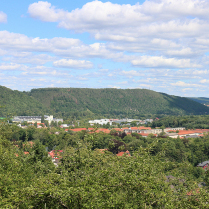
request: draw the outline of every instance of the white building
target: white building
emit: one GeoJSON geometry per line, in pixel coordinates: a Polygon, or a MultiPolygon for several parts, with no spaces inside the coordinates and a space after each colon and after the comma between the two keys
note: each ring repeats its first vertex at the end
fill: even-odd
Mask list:
{"type": "Polygon", "coordinates": [[[112,125],[113,119],[101,119],[99,120],[91,120],[89,121],[90,125],[98,124],[102,125],[106,125],[108,122],[111,126],[112,125]]]}
{"type": "MultiPolygon", "coordinates": [[[[31,123],[41,123],[41,120],[42,116],[14,116],[13,121],[13,122],[20,123],[24,122],[31,123]]],[[[48,122],[50,125],[52,121],[59,123],[57,122],[63,122],[63,119],[59,119],[53,118],[53,115],[47,116],[48,115],[44,115],[44,120],[48,121],[48,122]]]]}

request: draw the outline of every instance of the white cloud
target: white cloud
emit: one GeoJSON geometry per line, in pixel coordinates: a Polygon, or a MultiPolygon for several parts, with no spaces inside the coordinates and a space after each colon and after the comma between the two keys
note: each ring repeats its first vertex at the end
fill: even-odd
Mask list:
{"type": "Polygon", "coordinates": [[[41,1],[31,4],[28,9],[28,13],[33,17],[42,20],[42,21],[59,22],[59,26],[64,27],[68,29],[83,30],[90,29],[88,30],[110,27],[118,27],[117,28],[143,25],[145,23],[160,21],[162,20],[167,21],[177,18],[193,17],[204,18],[208,18],[208,13],[209,3],[205,1],[199,0],[189,0],[179,1],[171,0],[149,1],[145,1],[142,5],[138,4],[134,5],[126,4],[121,5],[108,2],[104,3],[98,0],[86,3],[81,9],[76,9],[70,12],[55,8],[50,3],[41,1]]]}
{"type": "Polygon", "coordinates": [[[192,88],[186,88],[182,89],[182,92],[191,91],[194,89],[192,88]]]}
{"type": "Polygon", "coordinates": [[[88,80],[88,78],[84,77],[78,77],[78,80],[88,80]]]}
{"type": "Polygon", "coordinates": [[[10,50],[18,49],[22,51],[42,51],[49,52],[55,50],[60,50],[69,49],[69,48],[78,46],[81,44],[80,40],[76,39],[68,38],[61,38],[57,37],[50,39],[41,39],[38,37],[34,38],[30,38],[25,35],[16,33],[11,33],[7,31],[0,31],[0,44],[1,48],[12,49],[10,50]]]}
{"type": "Polygon", "coordinates": [[[55,22],[59,20],[60,19],[64,18],[67,13],[66,13],[62,10],[57,9],[48,2],[39,1],[36,3],[30,4],[28,8],[28,13],[29,13],[31,17],[41,19],[39,20],[50,22],[55,22]]]}
{"type": "Polygon", "coordinates": [[[205,83],[209,83],[209,79],[202,79],[200,82],[200,83],[205,84],[205,83]]]}
{"type": "Polygon", "coordinates": [[[143,75],[145,74],[140,71],[130,70],[132,71],[123,71],[125,70],[121,71],[121,75],[122,75],[126,76],[130,78],[138,76],[145,76],[143,75]]]}
{"type": "Polygon", "coordinates": [[[190,59],[182,59],[168,58],[153,56],[141,56],[140,58],[136,60],[132,60],[132,64],[135,66],[148,67],[162,67],[179,68],[199,68],[203,66],[196,64],[192,64],[190,61],[190,59]]]}
{"type": "Polygon", "coordinates": [[[7,21],[7,16],[4,12],[0,11],[0,23],[6,23],[7,21]]]}
{"type": "Polygon", "coordinates": [[[95,43],[88,45],[85,44],[80,41],[81,40],[69,38],[56,37],[51,39],[41,39],[38,37],[34,38],[30,38],[25,35],[16,33],[11,33],[7,31],[0,31],[0,47],[5,50],[8,50],[5,53],[14,55],[14,51],[17,50],[22,53],[31,52],[43,52],[47,53],[48,52],[53,53],[56,55],[73,58],[72,57],[82,58],[83,57],[97,57],[111,59],[122,59],[124,53],[116,53],[111,51],[107,49],[106,45],[102,43],[95,43]]]}
{"type": "Polygon", "coordinates": [[[21,65],[13,63],[7,64],[8,63],[4,63],[0,65],[0,70],[18,70],[21,66],[21,65]]]}
{"type": "Polygon", "coordinates": [[[182,81],[179,81],[175,83],[171,83],[172,86],[185,87],[201,87],[201,85],[189,83],[186,83],[182,81]]]}
{"type": "Polygon", "coordinates": [[[73,69],[89,69],[93,67],[93,63],[89,61],[83,60],[76,60],[68,59],[70,60],[64,59],[63,59],[53,62],[53,65],[56,67],[70,68],[73,69]]]}
{"type": "MultiPolygon", "coordinates": [[[[209,34],[209,16],[208,12],[209,8],[209,2],[202,0],[186,0],[182,1],[170,0],[146,1],[140,5],[139,3],[134,5],[126,4],[116,4],[109,2],[103,2],[96,0],[87,3],[80,8],[70,11],[57,8],[46,1],[41,1],[31,4],[28,8],[28,13],[34,18],[49,22],[57,22],[59,26],[71,30],[78,32],[88,32],[98,40],[106,40],[112,42],[107,44],[110,50],[127,51],[134,52],[148,53],[152,52],[155,56],[157,51],[160,56],[186,57],[202,55],[209,49],[202,46],[202,43],[208,42],[209,34]]],[[[98,52],[93,46],[93,51],[88,56],[98,56],[98,52]]],[[[100,43],[100,50],[104,51],[99,56],[105,53],[107,59],[107,51],[100,43]]],[[[85,51],[89,47],[83,47],[82,50],[87,55],[85,51]]],[[[122,60],[112,57],[117,61],[122,60]]],[[[113,52],[109,57],[113,56],[113,52]]]]}
{"type": "Polygon", "coordinates": [[[31,53],[25,54],[23,52],[22,56],[20,55],[21,56],[16,55],[18,56],[8,57],[2,58],[3,61],[9,61],[15,63],[29,63],[35,65],[42,65],[48,62],[56,60],[55,59],[55,58],[50,56],[46,54],[32,55],[31,53]]]}

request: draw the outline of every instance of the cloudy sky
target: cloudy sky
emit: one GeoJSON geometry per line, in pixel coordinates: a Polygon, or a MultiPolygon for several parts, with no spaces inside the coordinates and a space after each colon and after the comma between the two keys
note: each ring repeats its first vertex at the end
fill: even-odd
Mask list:
{"type": "Polygon", "coordinates": [[[22,91],[28,91],[33,88],[54,87],[105,88],[144,88],[179,96],[200,96],[209,97],[209,0],[160,0],[138,1],[131,0],[93,1],[82,0],[76,1],[57,0],[45,1],[19,0],[0,0],[0,85],[22,91]]]}

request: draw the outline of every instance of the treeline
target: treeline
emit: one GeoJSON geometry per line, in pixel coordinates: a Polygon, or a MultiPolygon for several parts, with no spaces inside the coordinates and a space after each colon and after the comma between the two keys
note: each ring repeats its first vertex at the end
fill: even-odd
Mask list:
{"type": "Polygon", "coordinates": [[[199,115],[197,116],[193,115],[191,116],[169,116],[163,117],[158,120],[154,120],[153,123],[149,124],[149,126],[154,128],[164,126],[164,128],[167,127],[184,127],[187,129],[209,129],[209,116],[207,115],[199,115]]]}

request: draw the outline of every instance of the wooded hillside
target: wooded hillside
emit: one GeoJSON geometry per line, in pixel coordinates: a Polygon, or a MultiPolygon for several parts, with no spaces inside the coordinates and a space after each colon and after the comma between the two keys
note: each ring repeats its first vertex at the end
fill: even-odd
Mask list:
{"type": "Polygon", "coordinates": [[[176,115],[195,114],[193,115],[204,114],[208,114],[209,110],[208,107],[187,98],[173,96],[144,89],[95,89],[73,88],[51,88],[33,89],[29,92],[21,92],[16,90],[14,91],[5,87],[0,86],[0,105],[5,107],[0,109],[0,116],[7,116],[8,114],[15,115],[33,115],[52,114],[58,117],[62,117],[66,118],[71,117],[76,117],[77,119],[85,117],[91,117],[91,118],[100,116],[107,117],[126,117],[135,118],[151,114],[176,115]]]}
{"type": "Polygon", "coordinates": [[[19,91],[15,90],[14,91],[8,88],[1,86],[0,87],[0,116],[7,117],[5,116],[9,117],[15,115],[40,115],[46,111],[46,107],[44,107],[44,105],[36,100],[35,98],[31,97],[24,93],[19,91]]]}
{"type": "Polygon", "coordinates": [[[208,107],[203,106],[203,105],[186,98],[173,96],[144,89],[99,89],[65,88],[47,88],[43,89],[33,89],[27,94],[36,99],[41,103],[49,108],[54,112],[58,114],[62,113],[62,116],[68,116],[73,114],[78,117],[81,116],[92,115],[90,114],[113,116],[129,117],[140,116],[144,114],[162,114],[171,115],[194,114],[204,114],[208,112],[208,107]]]}

